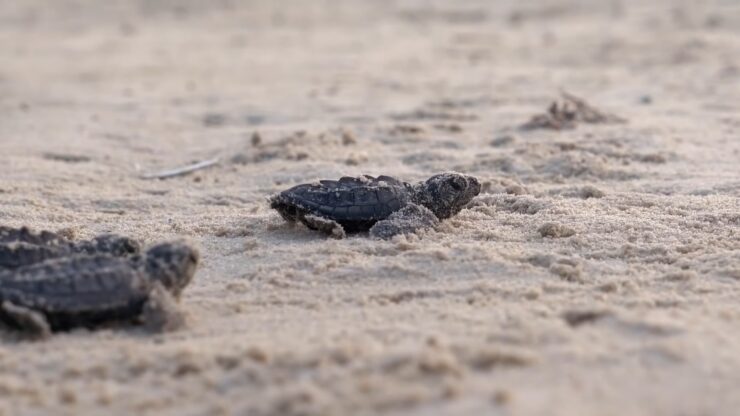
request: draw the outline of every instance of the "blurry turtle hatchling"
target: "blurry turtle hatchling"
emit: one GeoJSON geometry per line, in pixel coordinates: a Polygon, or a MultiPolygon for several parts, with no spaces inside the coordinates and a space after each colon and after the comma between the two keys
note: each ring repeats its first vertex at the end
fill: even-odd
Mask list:
{"type": "Polygon", "coordinates": [[[132,321],[143,323],[153,330],[170,330],[182,326],[183,318],[174,302],[193,278],[199,259],[198,250],[183,242],[168,242],[152,246],[145,253],[128,257],[121,257],[108,253],[85,254],[75,253],[12,269],[0,271],[0,324],[11,329],[21,330],[39,337],[48,337],[52,332],[68,330],[79,327],[92,328],[113,322],[132,321]]]}
{"type": "Polygon", "coordinates": [[[323,180],[316,183],[298,185],[271,197],[270,202],[271,208],[276,209],[285,220],[293,222],[299,221],[309,228],[323,232],[335,238],[343,238],[349,233],[368,231],[372,237],[387,239],[399,234],[412,233],[419,229],[431,227],[461,211],[481,191],[481,185],[475,177],[457,173],[442,173],[415,184],[410,184],[389,176],[379,176],[343,177],[338,180],[323,180]]]}
{"type": "Polygon", "coordinates": [[[15,228],[0,226],[0,271],[7,269],[13,269],[42,262],[46,260],[80,254],[107,254],[118,257],[123,257],[138,254],[141,248],[139,243],[131,238],[114,234],[101,234],[90,240],[78,241],[72,241],[56,233],[48,231],[35,232],[26,227],[15,228]]]}

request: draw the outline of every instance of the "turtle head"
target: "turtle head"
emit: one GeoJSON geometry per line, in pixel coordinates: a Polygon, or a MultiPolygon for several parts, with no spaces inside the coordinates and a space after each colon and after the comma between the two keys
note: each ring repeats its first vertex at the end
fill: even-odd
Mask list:
{"type": "Polygon", "coordinates": [[[417,189],[417,196],[418,202],[428,208],[440,219],[446,219],[456,214],[472,200],[476,196],[480,193],[481,187],[480,183],[475,177],[456,173],[444,173],[433,176],[419,185],[417,189]]]}
{"type": "MultiPolygon", "coordinates": [[[[140,252],[141,248],[140,244],[135,240],[128,237],[112,234],[103,234],[94,238],[91,242],[92,243],[89,249],[93,252],[99,252],[108,253],[120,257],[138,254],[140,252]]],[[[88,248],[83,246],[83,250],[88,248]]]]}
{"type": "Polygon", "coordinates": [[[169,292],[178,297],[183,290],[191,281],[195,273],[200,256],[197,250],[192,246],[184,242],[178,241],[157,244],[148,249],[145,255],[145,267],[147,274],[151,280],[160,282],[169,292]]]}

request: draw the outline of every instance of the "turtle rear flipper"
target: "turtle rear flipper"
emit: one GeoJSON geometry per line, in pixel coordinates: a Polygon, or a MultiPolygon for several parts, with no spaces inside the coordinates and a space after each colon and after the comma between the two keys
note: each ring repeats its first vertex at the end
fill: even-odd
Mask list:
{"type": "Polygon", "coordinates": [[[147,329],[153,332],[166,332],[175,331],[185,326],[186,322],[184,314],[180,310],[174,297],[171,293],[167,291],[163,284],[159,282],[155,282],[148,298],[143,307],[141,316],[140,318],[147,329]]]}
{"type": "Polygon", "coordinates": [[[387,219],[377,222],[370,230],[370,236],[381,239],[390,239],[396,235],[413,233],[421,229],[430,228],[435,226],[439,223],[439,219],[427,208],[423,206],[411,203],[400,210],[390,215],[387,219]]]}
{"type": "Polygon", "coordinates": [[[335,239],[342,239],[346,237],[346,233],[343,227],[337,221],[314,215],[305,215],[302,220],[307,227],[322,232],[335,239]]]}
{"type": "Polygon", "coordinates": [[[51,329],[48,322],[42,313],[25,307],[14,304],[8,301],[4,301],[0,307],[0,313],[7,322],[9,324],[27,332],[36,338],[45,339],[51,336],[51,329]]]}

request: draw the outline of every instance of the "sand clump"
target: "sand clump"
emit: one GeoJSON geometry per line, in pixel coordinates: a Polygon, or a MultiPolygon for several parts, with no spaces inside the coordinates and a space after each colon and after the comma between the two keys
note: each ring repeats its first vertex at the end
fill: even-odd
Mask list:
{"type": "Polygon", "coordinates": [[[544,237],[558,238],[569,237],[575,235],[576,231],[572,228],[566,225],[561,224],[553,222],[549,222],[544,224],[537,229],[541,236],[544,237]]]}
{"type": "Polygon", "coordinates": [[[546,113],[533,116],[530,120],[520,126],[521,130],[548,129],[558,130],[567,129],[572,129],[576,127],[578,123],[600,124],[603,123],[623,123],[627,121],[624,118],[605,112],[594,107],[583,99],[569,93],[563,91],[561,100],[552,102],[548,108],[546,113]]]}

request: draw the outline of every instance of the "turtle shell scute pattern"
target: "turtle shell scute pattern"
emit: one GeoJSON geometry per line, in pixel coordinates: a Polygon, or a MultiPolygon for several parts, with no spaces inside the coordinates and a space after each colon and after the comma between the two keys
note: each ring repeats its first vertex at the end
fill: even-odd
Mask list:
{"type": "Polygon", "coordinates": [[[283,204],[297,207],[311,213],[340,222],[347,221],[377,221],[386,218],[394,212],[399,210],[409,202],[410,196],[407,185],[393,178],[384,176],[376,178],[364,176],[359,178],[343,177],[336,181],[326,180],[311,184],[298,185],[279,194],[278,199],[283,204]]]}

